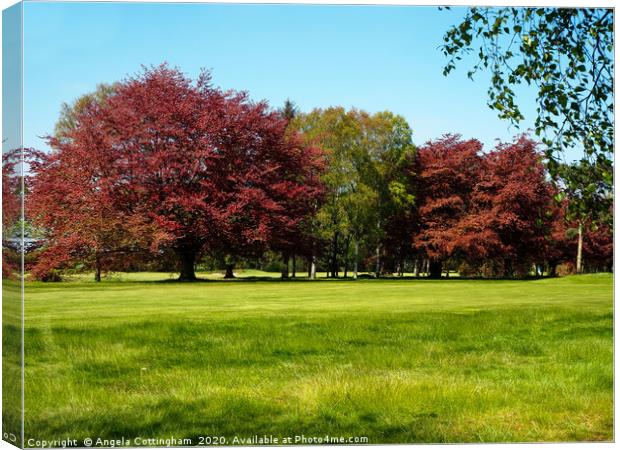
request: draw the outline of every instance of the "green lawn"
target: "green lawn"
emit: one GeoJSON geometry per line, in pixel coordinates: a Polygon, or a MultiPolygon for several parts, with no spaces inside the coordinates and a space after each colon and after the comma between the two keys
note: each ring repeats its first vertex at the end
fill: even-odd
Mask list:
{"type": "Polygon", "coordinates": [[[26,439],[101,438],[191,438],[196,446],[199,436],[225,436],[229,445],[234,436],[366,436],[369,443],[432,442],[613,440],[613,278],[609,274],[526,281],[421,280],[295,281],[210,281],[188,284],[166,281],[166,274],[123,274],[98,284],[80,277],[65,283],[26,283],[26,439]]]}

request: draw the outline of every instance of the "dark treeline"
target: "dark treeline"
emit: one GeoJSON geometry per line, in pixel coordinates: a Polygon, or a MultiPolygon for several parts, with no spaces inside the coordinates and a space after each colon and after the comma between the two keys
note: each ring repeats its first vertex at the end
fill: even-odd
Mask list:
{"type": "MultiPolygon", "coordinates": [[[[450,134],[417,148],[413,143],[411,130],[404,117],[387,112],[373,113],[336,107],[301,113],[290,102],[276,112],[263,103],[252,103],[244,93],[223,92],[212,86],[207,72],[194,82],[164,64],[113,86],[104,86],[64,108],[54,136],[50,136],[51,154],[29,150],[30,171],[24,181],[26,189],[26,218],[32,244],[25,265],[35,279],[59,280],[63,272],[94,270],[98,281],[107,270],[177,270],[182,280],[195,280],[195,270],[223,270],[232,278],[237,267],[281,271],[283,279],[325,272],[327,277],[392,276],[408,274],[436,278],[456,272],[467,277],[505,277],[613,270],[612,183],[599,174],[595,162],[564,165],[550,177],[539,145],[525,135],[488,151],[478,142],[450,134]]],[[[4,236],[20,214],[11,214],[6,205],[19,209],[19,203],[5,200],[20,194],[10,170],[15,161],[8,153],[3,160],[4,236]]],[[[11,272],[11,251],[5,244],[4,274],[11,272]]]]}

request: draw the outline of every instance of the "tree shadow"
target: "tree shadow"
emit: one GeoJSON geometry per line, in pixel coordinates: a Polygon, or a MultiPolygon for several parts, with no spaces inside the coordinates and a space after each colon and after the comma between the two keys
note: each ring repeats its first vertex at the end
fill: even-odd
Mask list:
{"type": "Polygon", "coordinates": [[[473,281],[488,282],[509,281],[518,282],[538,281],[546,279],[557,279],[562,277],[538,276],[540,277],[532,276],[515,278],[505,277],[486,278],[480,277],[444,277],[438,278],[407,276],[403,276],[361,277],[357,279],[350,277],[323,277],[312,279],[305,277],[284,279],[275,277],[263,276],[249,276],[245,277],[238,277],[227,279],[219,279],[197,278],[194,280],[181,280],[174,278],[163,280],[125,281],[130,283],[185,284],[215,283],[219,284],[228,283],[322,283],[344,282],[353,283],[375,283],[401,281],[434,282],[452,282],[473,281]]]}

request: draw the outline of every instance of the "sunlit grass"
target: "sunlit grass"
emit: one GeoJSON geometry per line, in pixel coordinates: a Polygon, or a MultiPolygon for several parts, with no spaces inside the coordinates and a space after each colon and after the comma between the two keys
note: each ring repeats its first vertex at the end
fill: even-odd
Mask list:
{"type": "MultiPolygon", "coordinates": [[[[174,437],[271,435],[278,436],[369,436],[369,443],[432,442],[611,440],[613,425],[613,294],[610,274],[527,281],[399,280],[318,281],[312,282],[248,281],[180,283],[161,273],[117,274],[98,284],[87,278],[66,283],[28,283],[26,290],[26,436],[40,439],[102,437],[174,437]]],[[[249,272],[244,275],[264,279],[265,273],[249,272]]],[[[203,274],[199,277],[214,279],[222,274],[203,274]]]]}

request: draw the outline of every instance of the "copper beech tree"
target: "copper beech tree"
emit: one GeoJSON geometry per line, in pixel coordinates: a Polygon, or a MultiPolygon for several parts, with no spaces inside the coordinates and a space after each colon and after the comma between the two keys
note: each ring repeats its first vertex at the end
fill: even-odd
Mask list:
{"type": "Polygon", "coordinates": [[[133,255],[152,255],[171,250],[178,259],[181,280],[195,280],[194,266],[204,252],[244,254],[263,251],[274,245],[281,245],[281,236],[291,236],[323,195],[319,177],[323,166],[321,150],[303,145],[296,135],[286,134],[286,121],[263,102],[253,103],[244,92],[222,91],[212,86],[209,72],[202,72],[194,82],[175,69],[162,65],[145,69],[137,75],[115,85],[113,93],[80,109],[74,121],[75,125],[62,136],[48,139],[53,151],[33,166],[37,178],[29,199],[37,221],[48,231],[48,258],[41,258],[48,267],[73,259],[89,260],[98,273],[111,260],[129,258],[133,255]]]}
{"type": "Polygon", "coordinates": [[[479,180],[471,194],[471,204],[469,213],[463,217],[456,229],[453,245],[470,264],[482,268],[486,275],[511,277],[515,275],[526,275],[535,264],[541,265],[549,257],[545,252],[553,226],[554,190],[548,178],[542,155],[535,142],[523,135],[511,143],[501,144],[484,156],[484,162],[479,180]]]}
{"type": "Polygon", "coordinates": [[[429,143],[418,150],[415,166],[417,192],[418,231],[413,238],[413,247],[429,259],[429,272],[431,278],[440,278],[442,271],[442,263],[454,254],[454,242],[457,237],[457,225],[470,211],[471,194],[481,175],[482,158],[479,154],[483,145],[477,140],[462,141],[458,135],[447,135],[440,139],[429,143]]]}
{"type": "Polygon", "coordinates": [[[3,152],[2,157],[2,271],[2,276],[7,279],[17,268],[19,264],[18,249],[14,248],[16,241],[19,242],[21,235],[21,230],[18,230],[22,212],[21,203],[21,169],[20,164],[22,157],[22,149],[15,149],[9,151],[3,152]]]}
{"type": "Polygon", "coordinates": [[[460,272],[467,275],[503,276],[526,275],[535,264],[541,267],[544,262],[554,265],[565,258],[560,253],[564,218],[554,201],[555,190],[548,179],[542,156],[533,140],[523,136],[508,144],[500,144],[492,151],[483,154],[481,144],[475,140],[464,141],[458,136],[451,135],[429,143],[419,150],[416,162],[416,172],[418,188],[418,230],[413,239],[414,247],[429,259],[430,277],[441,277],[442,263],[448,260],[461,264],[460,272]]]}

